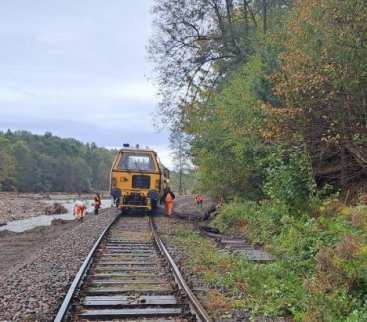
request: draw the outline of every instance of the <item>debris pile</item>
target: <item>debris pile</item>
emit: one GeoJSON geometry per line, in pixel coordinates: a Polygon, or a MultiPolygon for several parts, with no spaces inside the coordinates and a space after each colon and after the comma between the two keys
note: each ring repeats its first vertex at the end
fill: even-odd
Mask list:
{"type": "Polygon", "coordinates": [[[64,214],[68,212],[68,211],[64,206],[59,203],[53,203],[55,204],[46,207],[45,210],[45,214],[47,215],[64,214]]]}

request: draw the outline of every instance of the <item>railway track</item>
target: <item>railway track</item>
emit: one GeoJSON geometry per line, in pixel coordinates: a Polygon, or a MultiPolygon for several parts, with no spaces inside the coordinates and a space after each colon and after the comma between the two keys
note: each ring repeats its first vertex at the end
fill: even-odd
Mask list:
{"type": "Polygon", "coordinates": [[[72,284],[56,317],[54,322],[69,321],[191,321],[210,321],[208,315],[202,307],[185,282],[181,274],[162,241],[154,225],[153,218],[145,216],[121,216],[113,221],[100,236],[82,265],[72,284]]]}

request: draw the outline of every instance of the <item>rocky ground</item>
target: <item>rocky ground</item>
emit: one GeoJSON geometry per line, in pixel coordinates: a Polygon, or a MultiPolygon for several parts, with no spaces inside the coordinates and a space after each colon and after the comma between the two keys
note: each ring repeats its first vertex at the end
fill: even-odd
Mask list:
{"type": "Polygon", "coordinates": [[[0,283],[1,287],[0,300],[0,321],[52,321],[68,287],[96,239],[109,222],[116,216],[116,210],[109,209],[104,211],[98,216],[88,215],[83,223],[56,221],[56,224],[49,227],[40,227],[24,233],[17,233],[1,232],[0,237],[0,283]]]}
{"type": "MultiPolygon", "coordinates": [[[[223,322],[241,322],[245,321],[268,322],[291,322],[293,319],[281,318],[273,318],[262,316],[253,317],[249,311],[242,306],[239,302],[236,304],[237,299],[227,292],[227,290],[220,287],[215,287],[203,279],[202,273],[205,269],[204,265],[191,266],[189,256],[195,256],[195,244],[198,240],[189,241],[192,236],[187,237],[186,244],[182,244],[182,230],[190,233],[194,232],[194,235],[199,236],[207,241],[210,246],[209,252],[216,248],[219,253],[224,251],[219,249],[213,239],[204,237],[200,233],[199,226],[207,224],[205,220],[205,213],[213,206],[213,202],[208,200],[204,203],[203,208],[197,207],[190,197],[186,196],[176,198],[174,217],[170,218],[163,216],[157,217],[155,221],[162,238],[169,249],[189,285],[209,314],[214,321],[223,322]],[[181,238],[176,237],[181,234],[181,238]],[[192,249],[188,249],[189,244],[192,249]]],[[[206,277],[216,273],[214,269],[211,273],[209,269],[206,273],[206,277]]]]}
{"type": "MultiPolygon", "coordinates": [[[[88,215],[83,223],[58,220],[52,225],[47,227],[39,227],[23,233],[0,232],[0,283],[1,287],[0,300],[0,321],[52,321],[64,297],[68,287],[94,242],[106,225],[117,214],[116,210],[108,209],[98,216],[88,215]]],[[[248,312],[232,310],[226,303],[226,297],[220,291],[209,287],[192,268],[185,265],[186,249],[175,242],[175,236],[179,227],[184,227],[191,231],[196,231],[206,212],[214,205],[210,200],[206,200],[202,208],[195,205],[192,196],[185,196],[176,198],[174,217],[168,218],[161,216],[157,216],[156,220],[163,237],[181,268],[186,278],[196,294],[213,317],[215,321],[247,321],[249,316],[248,312]]],[[[40,196],[36,201],[41,199],[45,196],[40,196]]]]}
{"type": "Polygon", "coordinates": [[[197,221],[201,221],[209,209],[213,208],[216,204],[209,198],[205,196],[202,206],[197,206],[192,195],[186,195],[184,196],[177,196],[175,201],[174,208],[175,217],[185,219],[183,220],[197,221]]]}
{"type": "Polygon", "coordinates": [[[215,203],[206,197],[202,207],[196,205],[192,196],[178,196],[175,201],[174,214],[173,218],[169,218],[162,216],[155,219],[158,229],[166,245],[169,249],[171,254],[174,258],[190,287],[203,305],[214,321],[228,322],[243,321],[248,321],[249,316],[248,312],[235,312],[229,307],[227,307],[222,299],[220,292],[212,288],[190,267],[184,262],[187,255],[187,251],[176,239],[177,232],[184,227],[190,231],[199,232],[198,226],[203,222],[206,213],[215,203]]]}
{"type": "Polygon", "coordinates": [[[186,261],[187,253],[184,247],[174,239],[177,233],[177,227],[185,227],[191,230],[196,230],[194,223],[185,222],[181,219],[175,218],[160,217],[155,219],[159,232],[175,261],[179,266],[182,273],[185,279],[192,290],[209,314],[213,321],[230,322],[245,321],[249,321],[249,317],[247,313],[238,316],[238,312],[232,312],[231,308],[227,306],[223,299],[224,298],[220,292],[209,286],[192,267],[186,265],[186,261]]]}
{"type": "MultiPolygon", "coordinates": [[[[45,214],[46,208],[50,206],[49,200],[56,202],[71,199],[92,199],[94,194],[84,194],[80,195],[71,193],[68,194],[64,193],[42,193],[38,194],[34,193],[24,193],[4,192],[0,192],[0,225],[13,220],[24,219],[45,214]]],[[[109,193],[103,193],[108,197],[109,193]]]]}
{"type": "Polygon", "coordinates": [[[44,209],[49,205],[43,200],[47,197],[40,194],[24,194],[8,193],[0,192],[0,224],[8,221],[27,218],[31,216],[36,216],[44,214],[44,209]]]}

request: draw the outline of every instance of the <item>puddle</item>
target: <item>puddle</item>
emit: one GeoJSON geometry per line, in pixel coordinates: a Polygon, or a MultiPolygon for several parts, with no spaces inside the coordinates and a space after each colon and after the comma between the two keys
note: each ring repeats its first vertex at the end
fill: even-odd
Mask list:
{"type": "MultiPolygon", "coordinates": [[[[68,213],[56,215],[42,215],[20,220],[14,220],[9,222],[8,221],[6,225],[0,226],[0,231],[4,231],[6,230],[14,232],[22,232],[41,226],[49,226],[54,219],[73,220],[75,219],[73,212],[73,208],[75,201],[72,199],[64,199],[54,198],[51,200],[44,200],[46,203],[51,204],[57,202],[63,205],[68,211],[68,213]]],[[[112,199],[102,199],[102,209],[111,207],[112,199]]],[[[94,209],[92,205],[94,200],[83,200],[87,206],[87,212],[92,212],[94,209]]]]}

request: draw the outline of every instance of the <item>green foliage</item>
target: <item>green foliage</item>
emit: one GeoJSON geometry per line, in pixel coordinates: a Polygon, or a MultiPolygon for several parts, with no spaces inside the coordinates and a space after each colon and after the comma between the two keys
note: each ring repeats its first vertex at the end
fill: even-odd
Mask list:
{"type": "Polygon", "coordinates": [[[361,160],[365,158],[367,151],[365,141],[367,134],[367,94],[365,90],[367,83],[367,48],[364,43],[367,36],[367,4],[365,0],[311,0],[307,1],[298,1],[290,17],[284,41],[284,49],[280,56],[282,61],[281,70],[277,75],[276,92],[283,99],[282,106],[297,112],[293,124],[287,122],[282,125],[295,134],[300,134],[308,148],[314,165],[314,172],[319,182],[327,182],[345,189],[359,181],[363,181],[366,177],[359,173],[366,173],[367,164],[361,160]]]}
{"type": "Polygon", "coordinates": [[[96,147],[96,144],[85,145],[78,141],[73,139],[61,139],[47,132],[44,136],[34,135],[24,131],[11,133],[9,130],[6,134],[0,133],[0,165],[2,161],[3,166],[0,166],[0,181],[4,190],[15,190],[23,192],[44,192],[48,191],[77,192],[85,192],[93,190],[108,190],[108,180],[114,152],[106,149],[96,147]]]}
{"type": "MultiPolygon", "coordinates": [[[[190,194],[195,193],[197,186],[197,177],[195,172],[191,170],[186,170],[182,175],[182,193],[185,194],[190,194]]],[[[178,192],[180,191],[179,186],[179,173],[175,171],[171,171],[170,174],[170,187],[174,192],[178,192]]]]}
{"type": "MultiPolygon", "coordinates": [[[[296,321],[366,321],[367,257],[367,215],[362,207],[348,208],[332,198],[331,194],[366,179],[367,98],[366,93],[367,50],[365,44],[367,37],[367,6],[364,0],[310,0],[306,1],[253,1],[249,7],[259,13],[252,22],[256,28],[242,29],[246,24],[234,31],[243,30],[231,45],[239,44],[246,54],[238,59],[228,58],[211,61],[208,70],[199,68],[196,78],[189,73],[196,68],[185,68],[183,74],[170,72],[177,64],[162,65],[163,77],[182,80],[173,84],[181,86],[189,82],[195,89],[188,101],[169,111],[180,123],[191,139],[190,155],[197,170],[199,187],[216,197],[230,200],[213,223],[224,232],[243,235],[253,243],[263,245],[277,256],[277,261],[268,265],[257,265],[218,254],[207,245],[200,251],[200,242],[192,235],[189,242],[196,245],[194,254],[190,259],[193,265],[203,265],[207,268],[203,274],[206,281],[219,289],[226,289],[255,312],[273,315],[292,315],[296,321]],[[264,30],[256,27],[262,23],[270,31],[264,36],[264,30]],[[242,297],[242,290],[248,296],[242,297]]],[[[219,47],[209,38],[217,35],[213,30],[200,42],[201,50],[194,50],[190,42],[187,56],[164,50],[159,52],[182,65],[195,64],[210,57],[219,49],[222,55],[231,47],[219,47]],[[204,53],[197,60],[194,55],[204,53]]],[[[166,17],[173,18],[193,12],[205,14],[188,16],[201,26],[219,27],[206,20],[206,6],[212,2],[189,2],[186,10],[166,17]]],[[[230,11],[220,11],[227,28],[241,22],[248,14],[234,20],[237,1],[230,11]]],[[[186,36],[192,25],[171,24],[174,28],[169,36],[176,40],[186,36]]],[[[181,1],[171,7],[166,6],[162,12],[171,14],[184,5],[181,1]]],[[[180,241],[185,244],[190,237],[181,235],[180,241]]],[[[225,2],[216,2],[220,7],[225,2]]]]}
{"type": "Polygon", "coordinates": [[[198,166],[199,183],[217,197],[225,197],[246,194],[249,198],[256,199],[262,195],[262,183],[264,175],[264,169],[258,166],[259,162],[270,148],[262,143],[259,132],[264,118],[264,113],[257,99],[258,84],[265,84],[265,76],[260,56],[255,56],[249,63],[244,65],[232,75],[228,82],[223,83],[218,93],[211,95],[206,103],[198,106],[197,110],[190,114],[187,130],[191,133],[193,138],[191,142],[193,161],[198,166]]]}
{"type": "Polygon", "coordinates": [[[13,156],[11,152],[11,147],[10,142],[7,138],[3,137],[0,137],[0,189],[3,187],[11,186],[14,179],[15,163],[14,157],[13,156]]]}
{"type": "Polygon", "coordinates": [[[316,194],[316,187],[313,176],[311,164],[308,157],[304,151],[286,151],[279,147],[277,150],[267,156],[262,162],[266,169],[266,177],[264,185],[264,190],[273,202],[285,205],[283,206],[288,207],[294,211],[301,210],[307,206],[309,201],[316,194]]]}
{"type": "Polygon", "coordinates": [[[268,201],[260,203],[237,200],[226,205],[212,223],[224,232],[244,236],[253,243],[263,245],[277,257],[276,263],[260,267],[252,264],[244,264],[248,283],[248,292],[254,302],[247,304],[256,311],[273,315],[286,315],[290,313],[298,321],[364,321],[357,318],[366,316],[367,254],[367,224],[365,207],[345,207],[336,200],[328,200],[321,203],[311,212],[305,212],[294,217],[290,209],[281,204],[268,201]]]}

